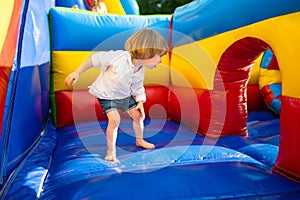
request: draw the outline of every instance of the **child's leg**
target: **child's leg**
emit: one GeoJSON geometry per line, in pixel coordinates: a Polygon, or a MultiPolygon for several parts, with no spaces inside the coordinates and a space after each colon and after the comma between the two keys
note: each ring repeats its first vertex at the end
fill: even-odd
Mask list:
{"type": "Polygon", "coordinates": [[[107,154],[105,158],[105,160],[110,161],[119,162],[119,161],[116,156],[116,145],[117,133],[120,122],[120,116],[117,110],[112,110],[107,113],[108,120],[108,124],[106,132],[107,148],[107,154]]]}
{"type": "Polygon", "coordinates": [[[144,140],[143,137],[144,127],[143,120],[139,111],[140,110],[132,109],[128,111],[128,112],[131,117],[133,121],[133,128],[135,133],[136,139],[136,145],[142,147],[146,149],[151,149],[155,148],[155,145],[144,140]]]}

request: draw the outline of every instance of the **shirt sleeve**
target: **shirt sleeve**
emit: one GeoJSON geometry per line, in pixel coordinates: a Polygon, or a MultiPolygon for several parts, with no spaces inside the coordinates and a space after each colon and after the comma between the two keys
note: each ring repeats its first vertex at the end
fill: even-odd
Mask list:
{"type": "Polygon", "coordinates": [[[139,72],[139,73],[136,74],[131,85],[131,92],[134,97],[136,101],[142,101],[144,103],[146,101],[146,97],[144,85],[144,70],[142,67],[139,72]]]}
{"type": "Polygon", "coordinates": [[[104,70],[109,66],[115,56],[116,52],[112,51],[100,51],[96,53],[95,53],[91,56],[91,60],[94,67],[99,67],[103,69],[104,70]]]}

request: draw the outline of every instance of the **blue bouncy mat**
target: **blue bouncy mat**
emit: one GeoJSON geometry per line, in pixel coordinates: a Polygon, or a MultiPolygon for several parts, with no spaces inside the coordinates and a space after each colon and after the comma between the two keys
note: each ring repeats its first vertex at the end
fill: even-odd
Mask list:
{"type": "Polygon", "coordinates": [[[265,198],[280,199],[300,197],[300,185],[272,172],[271,167],[274,163],[277,153],[278,146],[266,143],[258,142],[259,140],[238,136],[226,137],[216,140],[209,139],[196,134],[190,129],[175,122],[156,119],[158,120],[145,120],[145,139],[156,144],[157,148],[152,150],[145,150],[135,146],[135,141],[130,120],[123,120],[120,126],[117,142],[117,154],[120,161],[119,165],[103,160],[106,152],[105,129],[108,121],[91,122],[68,126],[56,130],[50,126],[38,145],[30,155],[13,182],[8,186],[12,189],[7,191],[7,195],[16,199],[27,199],[30,195],[48,200],[53,199],[212,199],[233,198],[242,199],[265,198]]]}

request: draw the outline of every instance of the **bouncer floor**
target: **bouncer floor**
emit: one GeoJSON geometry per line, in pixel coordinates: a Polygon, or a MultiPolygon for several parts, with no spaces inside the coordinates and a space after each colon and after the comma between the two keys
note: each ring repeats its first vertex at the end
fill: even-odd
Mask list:
{"type": "Polygon", "coordinates": [[[87,122],[55,129],[50,122],[40,139],[35,145],[27,158],[14,173],[4,191],[3,198],[8,199],[43,199],[47,200],[54,199],[64,200],[103,199],[300,199],[300,184],[286,178],[272,171],[278,151],[279,129],[279,119],[255,120],[248,122],[248,137],[240,136],[230,136],[217,139],[207,139],[181,124],[163,119],[145,119],[145,140],[155,143],[156,148],[152,150],[146,150],[136,146],[131,121],[127,119],[122,120],[118,133],[117,144],[117,154],[120,164],[105,161],[106,149],[105,130],[107,125],[106,121],[87,122]]]}

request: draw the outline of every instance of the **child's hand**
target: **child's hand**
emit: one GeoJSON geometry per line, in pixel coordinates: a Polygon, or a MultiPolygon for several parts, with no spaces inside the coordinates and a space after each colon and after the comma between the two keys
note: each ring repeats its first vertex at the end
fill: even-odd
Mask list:
{"type": "Polygon", "coordinates": [[[79,79],[79,75],[76,71],[71,73],[66,77],[65,82],[65,86],[66,84],[69,88],[72,84],[73,87],[74,85],[78,80],[79,79]]]}
{"type": "Polygon", "coordinates": [[[135,109],[139,110],[141,114],[141,119],[143,119],[144,121],[145,117],[145,114],[143,104],[143,102],[138,102],[138,103],[135,109]]]}

